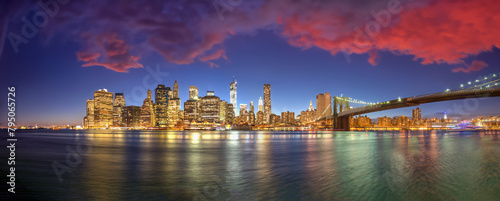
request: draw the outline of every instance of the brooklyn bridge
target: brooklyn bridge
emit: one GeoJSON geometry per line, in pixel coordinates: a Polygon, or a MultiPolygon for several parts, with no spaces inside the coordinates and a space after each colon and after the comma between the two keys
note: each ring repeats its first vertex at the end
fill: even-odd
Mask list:
{"type": "Polygon", "coordinates": [[[360,101],[347,97],[341,97],[337,96],[333,97],[333,115],[317,119],[317,121],[322,121],[330,119],[333,119],[333,129],[350,130],[350,119],[352,116],[381,111],[400,108],[416,106],[427,103],[453,100],[477,98],[496,97],[500,96],[500,80],[496,74],[473,81],[461,84],[459,88],[451,90],[446,88],[446,91],[403,98],[399,98],[382,102],[372,103],[368,103],[364,101],[360,101]],[[357,103],[364,104],[364,106],[353,108],[349,106],[349,103],[357,103]]]}

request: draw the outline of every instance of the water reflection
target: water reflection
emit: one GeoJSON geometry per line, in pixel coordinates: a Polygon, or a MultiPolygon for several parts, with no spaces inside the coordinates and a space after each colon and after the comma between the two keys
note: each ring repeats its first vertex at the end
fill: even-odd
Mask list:
{"type": "MultiPolygon", "coordinates": [[[[64,152],[69,142],[87,141],[91,143],[91,150],[66,178],[68,191],[61,193],[59,198],[102,200],[134,199],[161,200],[213,200],[217,199],[282,200],[298,199],[307,200],[433,200],[437,199],[448,200],[467,199],[494,200],[500,197],[500,142],[497,131],[456,132],[446,131],[354,132],[281,132],[258,131],[192,132],[148,131],[114,131],[97,130],[72,133],[43,132],[31,133],[34,142],[51,140],[55,145],[46,148],[53,149],[53,153],[64,152]]],[[[47,167],[46,175],[53,175],[52,169],[47,167]]],[[[26,148],[28,153],[37,151],[26,148]]],[[[26,164],[30,165],[28,158],[26,164]]]]}

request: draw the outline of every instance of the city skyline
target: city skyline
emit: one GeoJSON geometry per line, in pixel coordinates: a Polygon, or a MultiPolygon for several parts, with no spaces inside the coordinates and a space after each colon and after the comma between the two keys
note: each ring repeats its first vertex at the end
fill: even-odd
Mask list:
{"type": "MultiPolygon", "coordinates": [[[[436,24],[426,24],[426,34],[408,27],[415,19],[410,16],[426,11],[433,13],[442,7],[461,8],[467,4],[444,1],[438,4],[415,5],[405,2],[401,15],[392,15],[395,25],[380,29],[380,38],[374,42],[375,48],[381,42],[399,44],[397,34],[412,30],[415,34],[411,40],[422,41],[423,46],[408,46],[395,49],[382,47],[353,53],[338,51],[340,41],[350,45],[358,32],[351,26],[339,27],[320,20],[313,12],[309,21],[318,23],[316,28],[332,36],[338,35],[327,27],[337,27],[346,34],[338,40],[326,37],[334,45],[330,46],[318,42],[321,36],[316,35],[306,26],[298,26],[309,22],[295,21],[286,11],[281,24],[275,21],[262,24],[254,23],[247,29],[236,25],[241,14],[237,10],[246,8],[244,4],[233,12],[225,12],[225,20],[221,20],[211,4],[200,5],[209,15],[205,24],[215,25],[215,29],[204,27],[182,18],[184,24],[194,26],[193,35],[204,38],[219,27],[223,35],[209,48],[202,49],[198,43],[186,51],[183,44],[174,44],[171,51],[152,48],[152,44],[141,39],[172,39],[167,36],[128,34],[120,30],[121,23],[106,30],[97,27],[89,29],[90,38],[83,38],[61,23],[61,17],[74,14],[68,7],[89,6],[77,4],[60,5],[59,13],[25,43],[20,43],[16,52],[6,33],[22,34],[23,16],[31,20],[33,14],[25,9],[40,10],[39,5],[16,1],[11,12],[18,13],[19,17],[0,22],[4,24],[0,62],[2,72],[0,86],[5,87],[14,84],[19,90],[19,123],[32,125],[69,124],[79,124],[86,108],[80,101],[92,98],[92,91],[103,88],[124,94],[128,105],[142,105],[148,88],[152,90],[160,83],[171,87],[176,79],[179,83],[179,99],[188,100],[189,85],[197,86],[202,95],[205,91],[213,90],[225,101],[230,101],[228,85],[234,79],[238,79],[238,103],[257,103],[262,94],[262,84],[268,83],[272,85],[273,112],[277,114],[286,111],[298,113],[306,109],[310,100],[316,107],[316,95],[327,92],[334,96],[344,96],[372,102],[443,91],[479,77],[498,72],[500,64],[498,44],[489,34],[495,34],[496,27],[488,27],[487,32],[464,32],[453,39],[454,43],[435,40],[437,34],[426,35],[438,29],[443,33],[458,33],[464,25],[449,27],[440,26],[452,20],[465,21],[461,16],[450,15],[447,19],[436,19],[436,24]],[[126,57],[100,58],[96,61],[85,59],[91,53],[105,55],[114,50],[125,52],[137,60],[125,60],[135,62],[132,68],[121,60],[126,57]],[[191,53],[197,56],[189,61],[181,60],[191,53]],[[117,46],[102,46],[102,44],[114,44],[117,46]],[[139,44],[135,43],[131,38],[137,38],[139,44]],[[470,46],[463,44],[477,44],[470,46]]],[[[387,9],[387,4],[377,2],[355,12],[367,19],[353,19],[353,24],[361,27],[375,19],[369,11],[381,12],[387,9]]],[[[500,104],[496,98],[479,99],[479,107],[468,115],[498,115],[500,104]]],[[[455,104],[464,104],[461,100],[422,105],[424,116],[453,110],[455,104]]],[[[411,110],[399,109],[368,114],[369,117],[411,115],[411,110]]],[[[473,1],[467,6],[473,14],[490,1],[473,1]]],[[[469,21],[478,30],[484,30],[483,16],[479,14],[477,20],[469,21]]],[[[134,2],[123,6],[141,7],[155,4],[151,2],[134,2]]],[[[315,7],[304,2],[288,2],[290,7],[315,7]]],[[[154,10],[162,20],[171,20],[173,16],[154,10]]],[[[103,24],[113,23],[113,18],[103,13],[102,20],[103,24]]],[[[83,22],[87,22],[95,14],[90,8],[83,22]]],[[[195,12],[189,2],[184,2],[188,13],[195,12]]],[[[333,9],[337,2],[333,1],[322,7],[333,9]]],[[[165,8],[177,9],[172,2],[166,2],[165,8]]],[[[244,14],[259,13],[266,10],[256,10],[244,14]]],[[[330,14],[319,7],[318,13],[330,14]]],[[[494,9],[499,5],[491,4],[487,9],[494,9]]],[[[117,10],[117,16],[128,16],[117,10]]],[[[98,7],[107,8],[107,2],[98,7]]],[[[284,12],[278,8],[274,14],[284,12]]],[[[0,124],[5,125],[6,121],[0,119],[0,124]]],[[[268,6],[277,6],[271,1],[268,6]]],[[[0,112],[5,112],[6,108],[0,108],[0,112]]]]}

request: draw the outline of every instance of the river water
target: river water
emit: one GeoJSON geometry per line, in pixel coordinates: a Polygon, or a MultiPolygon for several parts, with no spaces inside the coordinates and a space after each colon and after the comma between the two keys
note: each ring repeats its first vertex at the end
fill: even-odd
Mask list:
{"type": "MultiPolygon", "coordinates": [[[[335,132],[329,131],[297,132],[238,131],[172,132],[168,131],[58,130],[25,130],[17,132],[16,153],[16,195],[8,194],[6,184],[0,196],[21,199],[44,200],[284,200],[500,200],[500,131],[453,131],[335,132]]],[[[4,131],[0,143],[3,148],[0,156],[1,175],[9,174],[7,164],[8,151],[4,131]]],[[[2,175],[4,183],[9,179],[2,175]]]]}

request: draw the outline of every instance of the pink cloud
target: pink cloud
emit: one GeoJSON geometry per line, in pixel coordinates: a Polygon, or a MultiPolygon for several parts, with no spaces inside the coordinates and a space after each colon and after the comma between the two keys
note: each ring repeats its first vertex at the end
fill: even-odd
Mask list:
{"type": "Polygon", "coordinates": [[[474,60],[472,63],[464,68],[465,67],[461,67],[453,69],[452,71],[456,73],[458,72],[462,72],[467,73],[478,71],[488,66],[488,64],[483,61],[474,60]]]}

